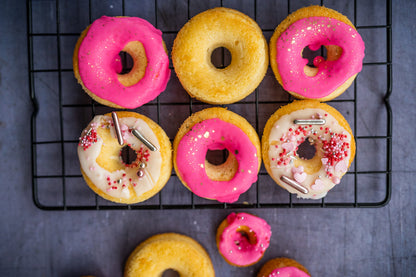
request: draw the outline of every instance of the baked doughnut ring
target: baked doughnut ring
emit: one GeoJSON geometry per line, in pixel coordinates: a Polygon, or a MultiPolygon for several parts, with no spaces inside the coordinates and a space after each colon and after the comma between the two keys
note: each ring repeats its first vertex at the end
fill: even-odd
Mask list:
{"type": "Polygon", "coordinates": [[[242,117],[224,108],[212,107],[195,113],[185,120],[181,126],[173,142],[174,150],[174,168],[183,185],[200,197],[231,203],[237,201],[240,195],[249,189],[256,180],[261,163],[260,141],[257,134],[253,127],[242,117]],[[228,150],[228,158],[222,165],[214,165],[206,160],[207,150],[224,150],[228,150]]]}
{"type": "Polygon", "coordinates": [[[262,151],[263,159],[266,169],[275,182],[291,193],[296,193],[298,197],[316,199],[324,197],[331,188],[340,183],[340,179],[347,171],[355,156],[355,140],[351,129],[347,121],[337,110],[326,104],[313,100],[299,100],[282,107],[275,112],[266,123],[262,139],[262,151]],[[298,149],[304,142],[314,145],[315,154],[311,159],[305,159],[299,155],[298,149]],[[297,184],[288,184],[287,178],[297,182],[297,184]]]}
{"type": "Polygon", "coordinates": [[[172,233],[166,233],[153,236],[141,243],[130,255],[126,263],[124,273],[124,277],[141,277],[162,276],[163,272],[169,269],[175,270],[180,276],[193,277],[212,277],[216,275],[210,258],[208,254],[205,250],[198,242],[191,238],[183,235],[172,233]]]}
{"type": "Polygon", "coordinates": [[[262,218],[246,213],[231,213],[228,217],[221,222],[217,230],[216,240],[218,249],[222,257],[231,265],[241,267],[246,267],[257,263],[263,256],[270,243],[271,231],[270,225],[262,218]]]}
{"type": "Polygon", "coordinates": [[[306,268],[295,260],[283,257],[272,259],[265,263],[262,267],[256,277],[310,277],[310,274],[306,268]]]}
{"type": "Polygon", "coordinates": [[[236,10],[221,7],[208,10],[195,16],[182,27],[174,41],[172,52],[172,60],[175,71],[182,85],[189,95],[201,101],[212,104],[224,104],[233,103],[242,99],[254,91],[263,79],[268,66],[268,50],[267,43],[257,23],[248,16],[236,10]],[[231,64],[223,69],[216,68],[211,62],[211,54],[218,47],[224,47],[231,52],[231,64]]]}
{"type": "Polygon", "coordinates": [[[103,16],[96,20],[81,33],[76,45],[73,56],[73,65],[74,75],[86,93],[96,101],[109,107],[134,109],[156,98],[165,88],[170,77],[169,60],[162,37],[162,32],[145,20],[137,17],[111,17],[103,16]],[[132,57],[133,65],[131,71],[125,74],[120,74],[123,69],[119,53],[126,52],[132,57]]]}
{"type": "Polygon", "coordinates": [[[338,96],[348,88],[362,68],[362,63],[364,56],[364,42],[352,23],[347,17],[334,10],[321,6],[312,6],[299,9],[291,14],[277,26],[270,42],[270,63],[276,78],[283,88],[295,97],[302,99],[313,99],[323,101],[328,101],[338,96]],[[327,49],[327,60],[320,56],[315,57],[313,61],[314,67],[307,66],[308,60],[302,58],[303,50],[308,46],[313,51],[319,50],[322,45],[327,49]]]}
{"type": "Polygon", "coordinates": [[[119,145],[111,114],[96,116],[82,133],[77,150],[81,168],[81,172],[87,184],[95,193],[108,200],[119,203],[129,204],[141,202],[153,196],[162,189],[170,177],[172,168],[171,159],[172,155],[171,144],[169,139],[161,127],[145,116],[132,112],[117,112],[124,144],[119,145]],[[129,164],[124,163],[121,157],[122,149],[127,145],[136,153],[136,160],[129,164]],[[132,133],[133,128],[137,130],[156,147],[156,151],[151,151],[139,140],[132,133]]]}

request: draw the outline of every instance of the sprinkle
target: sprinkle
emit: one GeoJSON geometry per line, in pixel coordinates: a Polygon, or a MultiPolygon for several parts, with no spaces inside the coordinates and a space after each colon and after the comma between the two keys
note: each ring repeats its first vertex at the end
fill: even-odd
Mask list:
{"type": "Polygon", "coordinates": [[[92,145],[96,142],[98,141],[96,129],[90,128],[86,133],[85,135],[80,138],[79,146],[81,146],[85,152],[85,150],[86,150],[92,145]]]}
{"type": "Polygon", "coordinates": [[[320,190],[324,189],[325,186],[323,181],[321,179],[317,178],[315,181],[315,182],[311,187],[312,190],[320,190]]]}
{"type": "Polygon", "coordinates": [[[139,171],[138,169],[137,175],[140,179],[141,178],[144,176],[144,171],[140,169],[139,171]]]}

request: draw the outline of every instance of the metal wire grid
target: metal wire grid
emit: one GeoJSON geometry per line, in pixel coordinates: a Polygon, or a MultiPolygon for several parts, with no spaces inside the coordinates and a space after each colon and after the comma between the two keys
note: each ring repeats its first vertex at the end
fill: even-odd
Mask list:
{"type": "MultiPolygon", "coordinates": [[[[45,210],[97,210],[120,209],[124,210],[141,209],[174,209],[233,208],[259,208],[330,207],[380,207],[385,205],[389,202],[391,193],[392,145],[392,113],[389,98],[392,92],[392,27],[391,0],[386,0],[386,24],[363,26],[357,26],[357,1],[354,1],[354,15],[352,19],[358,30],[384,30],[386,38],[386,59],[382,62],[371,62],[363,64],[364,68],[374,66],[384,66],[386,71],[386,89],[383,100],[386,111],[386,135],[366,136],[355,136],[358,146],[360,140],[378,140],[384,142],[386,147],[385,170],[360,170],[357,158],[360,154],[360,149],[358,148],[355,162],[346,176],[352,176],[353,195],[351,201],[335,202],[328,201],[324,198],[317,201],[297,201],[295,197],[285,192],[280,192],[286,200],[282,202],[262,201],[260,195],[261,177],[268,175],[264,170],[259,173],[259,179],[254,185],[255,195],[251,200],[230,204],[226,204],[210,201],[200,202],[195,194],[189,193],[183,202],[171,204],[165,202],[164,189],[150,201],[132,205],[120,205],[104,201],[94,194],[94,200],[89,204],[72,205],[67,202],[67,188],[71,179],[81,180],[81,174],[66,174],[65,165],[68,160],[65,145],[77,143],[77,140],[64,140],[64,133],[63,108],[90,107],[93,116],[101,105],[91,100],[90,104],[74,104],[68,105],[62,103],[62,73],[73,70],[63,69],[61,65],[61,37],[72,36],[78,37],[79,33],[68,33],[60,32],[60,1],[56,0],[56,32],[33,33],[33,19],[32,0],[27,0],[27,30],[30,98],[33,104],[33,112],[31,120],[32,164],[32,181],[33,201],[38,208],[45,210]],[[58,86],[60,134],[58,140],[37,140],[37,123],[36,118],[43,103],[38,101],[38,95],[34,83],[35,75],[39,73],[56,73],[58,86]],[[33,40],[38,37],[47,37],[56,39],[57,51],[56,55],[57,63],[57,68],[41,69],[34,69],[34,44],[33,40]],[[61,155],[61,170],[61,174],[37,174],[39,147],[58,144],[61,155]],[[385,187],[382,201],[359,201],[358,176],[376,175],[385,180],[385,187]],[[56,204],[45,204],[40,200],[45,192],[39,189],[39,182],[49,179],[56,182],[56,186],[61,187],[60,201],[56,204]]],[[[238,104],[255,106],[255,128],[260,136],[262,131],[259,127],[259,112],[263,104],[285,105],[293,100],[289,95],[287,101],[264,101],[259,98],[258,89],[253,93],[255,97],[254,101],[244,100],[238,104]]],[[[159,123],[161,122],[161,109],[168,106],[185,105],[189,106],[189,114],[195,111],[195,105],[204,104],[189,98],[189,102],[179,103],[162,103],[159,98],[145,106],[155,107],[157,111],[155,120],[159,123]]],[[[353,132],[357,135],[357,80],[353,86],[354,99],[334,99],[331,103],[343,105],[350,102],[354,107],[354,121],[353,132]]],[[[154,0],[155,26],[158,29],[158,1],[154,0]]],[[[92,23],[92,0],[88,0],[89,22],[92,23]]],[[[257,20],[257,8],[260,1],[254,0],[254,20],[257,20]]],[[[191,0],[187,0],[187,19],[191,17],[189,8],[191,0]]],[[[287,0],[287,15],[291,12],[291,1],[287,0]]],[[[122,10],[122,15],[125,15],[125,0],[121,0],[122,10]]],[[[179,31],[161,31],[165,34],[175,34],[179,31]]],[[[273,32],[273,29],[263,29],[263,32],[273,32]]],[[[177,178],[173,171],[172,178],[177,178]]],[[[221,0],[219,5],[225,4],[221,0]]],[[[324,4],[321,0],[320,5],[324,4]]]]}

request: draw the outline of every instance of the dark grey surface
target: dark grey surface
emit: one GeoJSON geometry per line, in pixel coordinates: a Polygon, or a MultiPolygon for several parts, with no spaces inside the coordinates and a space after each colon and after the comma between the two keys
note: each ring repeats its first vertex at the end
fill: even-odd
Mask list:
{"type": "MultiPolygon", "coordinates": [[[[31,179],[30,139],[29,130],[32,107],[29,98],[29,89],[27,71],[26,10],[25,1],[4,1],[0,13],[0,94],[1,98],[0,139],[1,206],[0,225],[0,276],[78,276],[91,273],[97,276],[121,276],[125,260],[137,244],[153,234],[172,231],[188,235],[201,242],[211,256],[217,276],[254,276],[262,264],[269,259],[278,256],[293,257],[307,267],[313,276],[416,276],[416,222],[415,217],[416,175],[415,140],[416,96],[413,67],[415,60],[413,51],[416,41],[412,33],[416,24],[414,17],[416,2],[403,0],[393,2],[393,93],[391,100],[394,114],[393,137],[393,186],[392,199],[386,207],[373,209],[266,209],[246,210],[266,219],[272,227],[273,233],[270,246],[261,262],[251,267],[242,269],[229,266],[218,253],[215,243],[215,231],[220,221],[229,214],[230,210],[118,211],[84,211],[46,212],[35,207],[32,200],[31,179]]],[[[376,92],[383,84],[384,74],[362,72],[358,78],[369,80],[362,83],[365,89],[376,92]]],[[[373,4],[368,1],[361,1],[366,4],[360,12],[367,12],[384,22],[384,4],[373,4]]],[[[363,109],[361,125],[372,135],[385,125],[376,120],[366,123],[366,119],[375,115],[365,114],[363,109]]],[[[79,16],[80,26],[65,26],[69,32],[78,32],[89,22],[84,12],[85,7],[79,6],[79,14],[69,14],[65,16],[79,16]]],[[[376,50],[378,41],[385,37],[367,37],[366,46],[373,44],[376,50]]],[[[129,10],[134,15],[151,13],[134,5],[129,10]]],[[[54,79],[45,78],[41,85],[53,91],[54,79]]],[[[178,26],[172,26],[161,21],[159,27],[176,29],[187,20],[178,19],[178,26]]],[[[39,31],[49,31],[50,25],[36,26],[39,31]]],[[[178,11],[187,1],[175,1],[178,11]]],[[[371,151],[365,151],[360,155],[364,159],[372,155],[371,151]]],[[[54,61],[46,59],[39,60],[40,66],[54,61]]],[[[35,1],[39,5],[49,5],[51,1],[35,1]]],[[[266,24],[268,18],[259,18],[259,24],[266,24]]],[[[250,10],[241,5],[240,9],[250,15],[250,10]]],[[[304,6],[303,2],[295,5],[294,9],[304,6]]],[[[65,56],[62,64],[70,66],[65,56]]],[[[103,13],[97,9],[95,18],[103,13]]],[[[346,5],[347,15],[352,5],[346,5]]],[[[369,58],[378,56],[366,52],[369,58]]],[[[55,53],[46,51],[49,56],[53,57],[55,53]]],[[[167,132],[175,133],[173,128],[167,132]]],[[[52,14],[41,14],[46,17],[52,14]]]]}

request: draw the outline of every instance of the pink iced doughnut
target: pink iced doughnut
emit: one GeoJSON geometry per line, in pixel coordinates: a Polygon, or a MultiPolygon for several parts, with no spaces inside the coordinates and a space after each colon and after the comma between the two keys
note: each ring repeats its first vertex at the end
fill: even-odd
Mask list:
{"type": "Polygon", "coordinates": [[[267,277],[310,277],[310,275],[309,275],[303,271],[295,267],[286,267],[282,268],[276,269],[267,277]]]}
{"type": "Polygon", "coordinates": [[[103,16],[96,20],[81,34],[74,52],[73,61],[75,76],[86,92],[97,101],[105,105],[120,108],[136,108],[156,98],[165,88],[170,77],[169,60],[166,53],[161,31],[153,27],[150,23],[143,19],[135,17],[111,17],[103,16]],[[130,72],[124,75],[119,74],[121,69],[119,54],[122,50],[129,53],[133,59],[134,65],[130,72]]]}
{"type": "Polygon", "coordinates": [[[174,162],[175,170],[183,184],[194,193],[201,197],[230,203],[237,201],[240,195],[249,189],[257,179],[257,175],[261,162],[260,146],[257,134],[252,126],[242,117],[223,108],[208,108],[192,115],[183,123],[174,140],[174,162]],[[222,150],[227,149],[229,154],[227,160],[221,165],[213,165],[206,160],[207,150],[222,150]]]}
{"type": "Polygon", "coordinates": [[[307,99],[317,99],[321,101],[325,101],[335,98],[349,87],[357,74],[362,68],[362,61],[364,57],[364,43],[360,35],[349,20],[341,14],[333,10],[319,6],[311,6],[299,10],[288,16],[276,29],[270,42],[271,58],[271,65],[277,79],[286,91],[298,98],[307,99]],[[323,45],[327,48],[327,60],[320,56],[314,58],[313,63],[315,68],[307,66],[308,60],[301,57],[303,51],[308,45],[311,50],[316,51],[323,45]]]}
{"type": "Polygon", "coordinates": [[[263,256],[270,243],[271,231],[271,227],[265,220],[250,214],[244,213],[232,213],[218,226],[216,239],[218,248],[220,253],[229,264],[236,266],[243,267],[251,265],[259,261],[263,256]]]}

